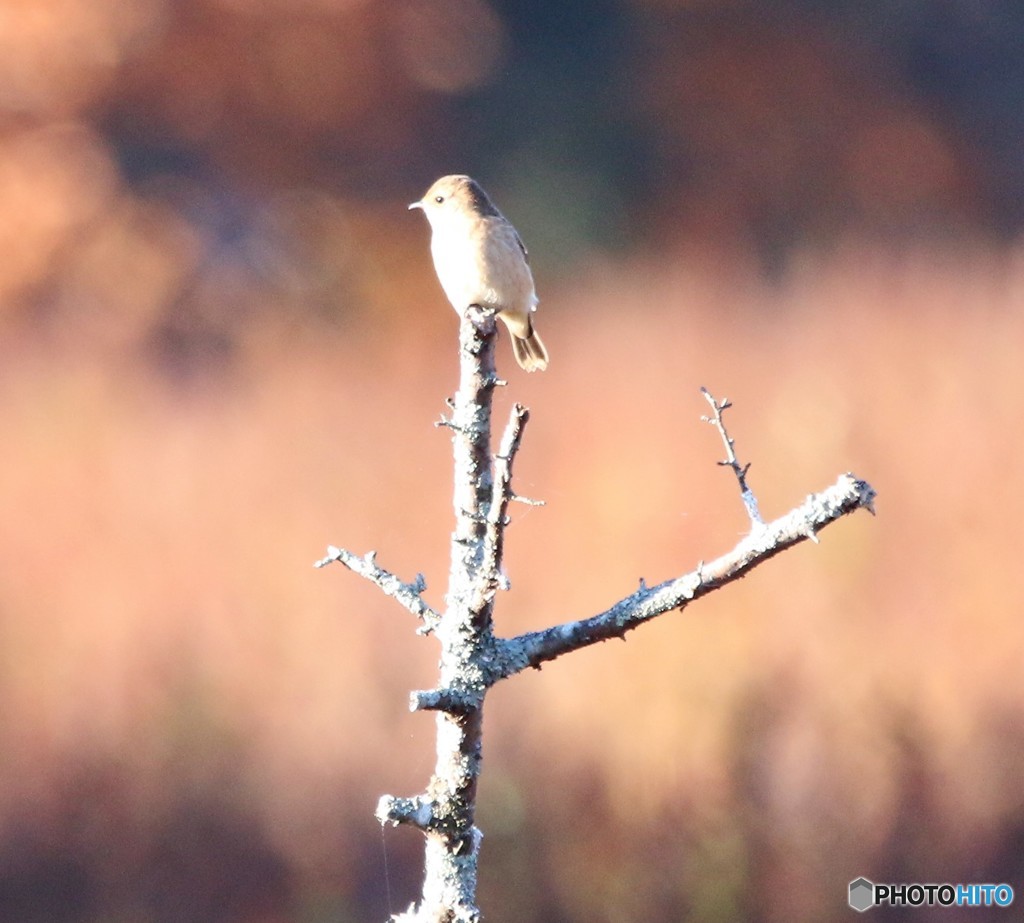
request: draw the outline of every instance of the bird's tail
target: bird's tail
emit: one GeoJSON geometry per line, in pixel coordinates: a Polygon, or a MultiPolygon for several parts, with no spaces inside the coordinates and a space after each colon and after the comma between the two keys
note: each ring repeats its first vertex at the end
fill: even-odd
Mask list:
{"type": "Polygon", "coordinates": [[[525,338],[512,334],[511,338],[515,357],[518,364],[527,372],[542,371],[548,367],[548,354],[545,346],[531,323],[528,334],[525,338]]]}

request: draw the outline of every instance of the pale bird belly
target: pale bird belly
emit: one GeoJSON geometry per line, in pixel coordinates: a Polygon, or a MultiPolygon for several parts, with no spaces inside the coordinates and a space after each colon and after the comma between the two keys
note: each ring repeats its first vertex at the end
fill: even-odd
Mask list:
{"type": "Polygon", "coordinates": [[[514,239],[505,235],[491,235],[468,243],[463,236],[454,247],[442,235],[439,239],[436,234],[431,246],[437,274],[443,290],[455,309],[460,313],[472,303],[497,308],[514,332],[525,335],[528,330],[528,316],[536,301],[531,273],[514,239]]]}

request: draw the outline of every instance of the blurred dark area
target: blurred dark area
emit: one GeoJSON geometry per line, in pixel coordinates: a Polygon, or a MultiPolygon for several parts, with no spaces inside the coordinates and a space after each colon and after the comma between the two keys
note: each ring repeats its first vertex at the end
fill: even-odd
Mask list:
{"type": "Polygon", "coordinates": [[[768,275],[783,273],[794,251],[806,245],[828,248],[853,231],[900,241],[979,235],[1010,242],[1024,221],[1024,169],[1021,165],[1024,15],[1014,3],[623,2],[489,4],[483,0],[407,0],[403,2],[208,0],[77,3],[72,0],[26,0],[11,7],[5,30],[4,205],[12,254],[2,282],[6,312],[59,320],[101,300],[126,247],[147,299],[122,326],[178,360],[223,358],[254,314],[268,310],[298,319],[346,317],[365,307],[373,275],[391,272],[367,237],[412,246],[418,232],[399,210],[441,172],[468,171],[480,177],[528,234],[541,268],[568,274],[593,251],[670,253],[684,241],[755,254],[768,275]],[[53,199],[49,211],[30,208],[17,196],[53,199]]]}
{"type": "Polygon", "coordinates": [[[449,444],[433,425],[455,383],[455,318],[432,275],[425,222],[405,209],[442,173],[469,172],[484,185],[530,246],[552,366],[542,377],[511,374],[507,399],[529,403],[533,414],[516,470],[517,488],[548,506],[514,511],[497,630],[508,634],[598,612],[646,580],[673,577],[735,544],[746,520],[702,415],[701,384],[735,401],[731,424],[766,516],[778,515],[849,468],[879,489],[878,518],[854,517],[689,611],[495,689],[490,700],[479,821],[485,832],[479,897],[489,920],[830,921],[845,918],[848,881],[1005,882],[1024,890],[1024,623],[1024,585],[1008,528],[1024,514],[1012,477],[1024,391],[1024,5],[1008,0],[494,2],[463,0],[6,0],[0,3],[0,807],[0,921],[24,923],[341,923],[399,914],[419,892],[422,853],[417,834],[379,828],[372,813],[379,795],[421,791],[432,769],[432,720],[405,712],[408,690],[430,686],[437,652],[398,609],[345,571],[310,567],[329,542],[369,550],[403,578],[426,573],[429,603],[442,605],[450,523],[449,444]]]}

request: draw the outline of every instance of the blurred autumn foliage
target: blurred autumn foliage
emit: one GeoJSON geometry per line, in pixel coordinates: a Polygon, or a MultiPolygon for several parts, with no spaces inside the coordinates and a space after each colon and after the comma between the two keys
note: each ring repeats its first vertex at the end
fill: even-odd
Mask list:
{"type": "Polygon", "coordinates": [[[380,919],[403,908],[418,890],[420,845],[407,831],[380,832],[371,814],[379,793],[419,791],[431,771],[432,721],[404,712],[408,689],[429,687],[436,655],[402,611],[344,572],[311,568],[329,541],[368,551],[402,576],[426,573],[429,602],[442,604],[450,523],[448,439],[432,426],[455,382],[455,319],[432,277],[423,222],[403,209],[441,172],[474,172],[521,230],[533,253],[552,370],[526,379],[511,364],[506,395],[532,408],[516,488],[549,504],[516,511],[506,557],[513,590],[499,600],[498,628],[509,633],[587,614],[732,546],[746,522],[713,430],[701,424],[700,384],[735,400],[730,423],[766,516],[776,516],[848,468],[879,489],[878,518],[854,517],[693,610],[494,690],[486,735],[481,902],[489,918],[515,920],[832,921],[844,916],[848,881],[1003,881],[1024,888],[1024,583],[1011,534],[1024,509],[1014,476],[1024,452],[1024,246],[1023,12],[1015,3],[603,0],[591,4],[425,0],[3,0],[0,24],[0,919],[22,922],[293,923],[380,919]]]}

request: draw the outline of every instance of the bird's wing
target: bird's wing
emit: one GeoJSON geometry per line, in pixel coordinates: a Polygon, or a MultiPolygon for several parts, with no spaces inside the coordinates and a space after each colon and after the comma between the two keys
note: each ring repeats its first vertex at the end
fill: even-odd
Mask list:
{"type": "Polygon", "coordinates": [[[526,263],[529,264],[529,255],[526,247],[518,233],[512,225],[510,224],[514,238],[520,249],[526,263]]]}

